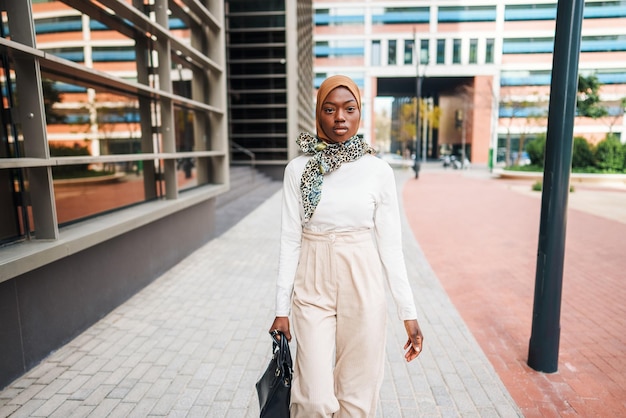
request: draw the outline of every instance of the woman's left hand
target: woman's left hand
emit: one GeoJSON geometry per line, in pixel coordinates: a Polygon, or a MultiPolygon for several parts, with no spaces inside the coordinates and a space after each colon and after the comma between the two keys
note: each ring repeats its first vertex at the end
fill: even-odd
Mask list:
{"type": "Polygon", "coordinates": [[[409,362],[417,358],[422,351],[423,336],[417,320],[405,320],[404,323],[405,327],[408,337],[408,339],[404,347],[406,351],[405,356],[406,361],[409,362]]]}

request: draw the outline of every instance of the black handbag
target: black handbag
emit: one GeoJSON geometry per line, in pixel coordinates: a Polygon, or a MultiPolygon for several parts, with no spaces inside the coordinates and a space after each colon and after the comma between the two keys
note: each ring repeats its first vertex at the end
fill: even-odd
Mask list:
{"type": "Polygon", "coordinates": [[[289,418],[290,393],[292,378],[292,359],[287,339],[281,331],[273,331],[271,334],[273,341],[273,354],[269,364],[264,373],[256,384],[256,388],[259,400],[260,410],[260,418],[289,418]],[[279,334],[280,339],[276,338],[279,334]]]}

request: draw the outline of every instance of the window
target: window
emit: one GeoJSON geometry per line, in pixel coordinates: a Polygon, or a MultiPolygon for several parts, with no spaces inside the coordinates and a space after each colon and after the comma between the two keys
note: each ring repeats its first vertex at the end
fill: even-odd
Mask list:
{"type": "Polygon", "coordinates": [[[315,57],[321,57],[338,58],[343,57],[364,56],[364,45],[362,40],[334,40],[332,41],[322,41],[316,42],[314,49],[315,57]]]}
{"type": "Polygon", "coordinates": [[[603,52],[622,51],[626,51],[626,35],[610,35],[606,36],[583,36],[581,42],[581,52],[603,52]]]}
{"type": "Polygon", "coordinates": [[[477,56],[478,54],[478,39],[470,39],[469,58],[469,63],[472,64],[476,64],[478,60],[477,56]]]}
{"type": "Polygon", "coordinates": [[[136,60],[136,57],[134,47],[94,47],[92,53],[92,58],[94,62],[132,62],[136,60]]]}
{"type": "Polygon", "coordinates": [[[486,40],[485,57],[485,63],[494,63],[494,57],[495,53],[494,52],[494,48],[495,40],[491,38],[486,40]]]}
{"type": "Polygon", "coordinates": [[[429,7],[372,7],[372,24],[383,24],[387,25],[392,24],[401,24],[428,23],[430,18],[429,7]]]}
{"type": "Polygon", "coordinates": [[[502,86],[545,85],[550,85],[551,77],[551,71],[547,70],[530,71],[526,70],[520,71],[502,71],[501,76],[501,84],[502,86]]]}
{"type": "Polygon", "coordinates": [[[388,64],[391,65],[396,65],[397,61],[397,49],[396,44],[397,46],[397,41],[395,40],[389,40],[388,43],[388,64]]]}
{"type": "Polygon", "coordinates": [[[623,0],[621,1],[612,1],[590,2],[585,2],[584,13],[584,19],[597,18],[621,18],[626,17],[626,8],[623,0]]]}
{"type": "Polygon", "coordinates": [[[315,11],[314,22],[316,26],[336,26],[359,25],[363,25],[365,20],[364,14],[364,10],[359,8],[336,8],[332,9],[318,9],[315,11]]]}
{"type": "Polygon", "coordinates": [[[622,68],[620,69],[603,69],[595,70],[594,73],[597,77],[600,82],[604,84],[626,84],[626,68],[622,68]]]}
{"type": "Polygon", "coordinates": [[[81,47],[70,47],[66,48],[55,48],[45,49],[45,52],[68,60],[76,62],[84,62],[85,58],[84,49],[81,47]]]}
{"type": "Polygon", "coordinates": [[[554,20],[556,17],[556,13],[557,7],[556,3],[550,4],[538,4],[530,3],[532,4],[510,5],[505,5],[505,21],[521,21],[544,20],[554,20]]]}
{"type": "Polygon", "coordinates": [[[410,65],[413,63],[414,49],[414,40],[405,40],[404,45],[404,64],[406,65],[410,65]]]}
{"type": "Polygon", "coordinates": [[[429,54],[429,41],[427,40],[421,40],[420,43],[420,64],[428,64],[430,55],[429,54]]]}
{"type": "Polygon", "coordinates": [[[73,16],[64,16],[52,18],[40,19],[35,22],[35,28],[36,34],[58,33],[63,32],[74,32],[72,31],[80,32],[82,29],[81,15],[75,15],[73,16]]]}
{"type": "Polygon", "coordinates": [[[503,40],[503,54],[523,54],[546,53],[552,53],[554,41],[553,38],[508,38],[503,40]]]}
{"type": "MultiPolygon", "coordinates": [[[[198,43],[191,49],[177,35],[166,33],[152,39],[148,33],[158,33],[158,25],[139,9],[134,9],[126,19],[109,19],[110,43],[99,42],[90,49],[66,36],[55,47],[37,50],[35,43],[25,39],[14,40],[10,28],[34,26],[39,37],[55,32],[78,32],[83,30],[81,13],[65,6],[58,9],[60,17],[32,20],[32,15],[12,10],[3,13],[5,29],[1,35],[23,44],[25,48],[9,45],[1,53],[4,65],[0,69],[0,101],[5,111],[0,112],[0,120],[5,128],[0,134],[0,243],[32,239],[57,239],[61,227],[95,216],[158,199],[178,199],[178,193],[191,188],[198,188],[198,202],[212,198],[220,193],[213,183],[219,183],[227,168],[222,162],[226,158],[225,124],[219,116],[225,113],[222,100],[207,93],[225,86],[223,65],[208,56],[209,45],[223,34],[223,25],[196,25],[193,34],[198,43]],[[33,114],[30,119],[9,107],[15,103],[27,103],[33,114]],[[170,72],[172,56],[178,56],[181,67],[170,72]],[[98,72],[81,64],[88,60],[98,63],[98,72]],[[221,77],[207,78],[208,70],[221,77]],[[191,90],[199,93],[191,97],[191,90]]],[[[95,2],[87,11],[91,15],[89,28],[102,29],[106,27],[93,19],[109,13],[107,7],[95,2]]]]}
{"type": "Polygon", "coordinates": [[[381,64],[381,41],[379,40],[373,40],[372,43],[371,65],[376,66],[382,65],[381,64]]]}
{"type": "Polygon", "coordinates": [[[450,22],[458,23],[459,22],[496,21],[496,6],[453,6],[451,7],[439,7],[438,12],[438,21],[443,23],[450,22]]]}
{"type": "Polygon", "coordinates": [[[453,51],[452,62],[455,64],[460,64],[461,62],[461,58],[462,40],[460,39],[454,39],[453,42],[453,51]]]}
{"type": "Polygon", "coordinates": [[[437,40],[437,48],[436,63],[439,64],[444,64],[445,62],[445,46],[446,42],[445,39],[441,39],[437,40]]]}

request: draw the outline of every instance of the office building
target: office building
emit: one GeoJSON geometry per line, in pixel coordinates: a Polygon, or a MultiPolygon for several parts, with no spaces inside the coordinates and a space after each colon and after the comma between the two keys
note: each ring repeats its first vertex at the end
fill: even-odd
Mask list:
{"type": "MultiPolygon", "coordinates": [[[[545,131],[549,96],[557,4],[555,0],[534,1],[514,0],[459,1],[439,0],[395,1],[390,0],[342,1],[316,0],[314,4],[315,28],[315,78],[317,86],[326,77],[340,72],[353,77],[363,90],[365,118],[361,133],[384,152],[414,152],[419,141],[418,156],[435,159],[446,153],[460,154],[464,151],[474,164],[502,163],[507,140],[514,149],[520,148],[524,142],[545,131]],[[394,122],[377,126],[376,112],[380,121],[384,111],[394,122]],[[419,122],[415,116],[417,89],[422,100],[419,122]]],[[[626,2],[587,0],[584,8],[579,73],[586,76],[595,75],[602,85],[600,92],[603,104],[608,110],[609,116],[597,119],[577,117],[574,133],[596,143],[610,133],[623,137],[626,130],[621,99],[626,97],[626,2]]]]}
{"type": "Polygon", "coordinates": [[[125,0],[0,0],[3,22],[0,35],[2,121],[0,141],[0,387],[13,380],[214,236],[216,199],[230,188],[229,165],[254,152],[256,164],[277,172],[296,151],[286,138],[312,126],[311,79],[312,12],[311,1],[125,0]]]}

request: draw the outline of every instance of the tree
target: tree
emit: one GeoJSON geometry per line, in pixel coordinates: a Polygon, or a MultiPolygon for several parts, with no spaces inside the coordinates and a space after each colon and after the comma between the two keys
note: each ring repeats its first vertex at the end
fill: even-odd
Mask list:
{"type": "MultiPolygon", "coordinates": [[[[501,102],[501,108],[509,110],[507,130],[506,133],[505,158],[505,166],[509,166],[511,159],[511,133],[514,119],[517,118],[522,117],[526,109],[532,105],[531,101],[523,100],[516,100],[512,98],[508,98],[501,102]]],[[[524,146],[523,142],[526,136],[525,133],[520,136],[520,143],[518,147],[518,159],[524,146]]]]}
{"type": "Polygon", "coordinates": [[[59,92],[55,86],[53,81],[49,79],[43,78],[42,80],[42,84],[44,107],[46,119],[46,124],[57,124],[64,123],[66,119],[65,115],[53,108],[55,103],[61,102],[61,98],[59,92]]]}
{"type": "Polygon", "coordinates": [[[619,140],[614,137],[610,136],[598,143],[595,149],[595,155],[596,165],[602,170],[610,172],[620,172],[624,166],[624,148],[619,140]]]}
{"type": "Polygon", "coordinates": [[[593,151],[588,142],[584,137],[574,137],[573,144],[572,164],[572,168],[581,168],[583,169],[594,166],[594,160],[593,151]]]}
{"type": "Polygon", "coordinates": [[[609,131],[608,136],[614,136],[613,129],[614,125],[618,123],[619,121],[623,119],[626,109],[626,97],[623,97],[617,101],[617,103],[613,102],[613,107],[615,107],[617,111],[615,112],[608,112],[609,114],[607,117],[608,121],[609,131]]]}
{"type": "Polygon", "coordinates": [[[608,110],[601,103],[599,91],[601,84],[597,77],[594,75],[586,76],[579,75],[578,82],[578,86],[577,109],[579,116],[588,117],[594,119],[600,118],[608,115],[608,110]]]}

